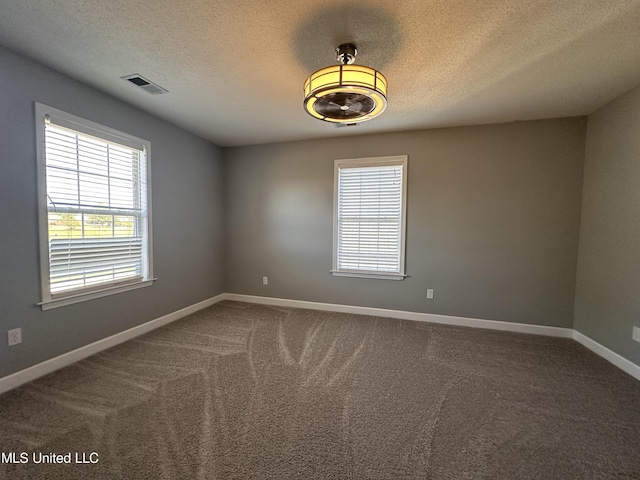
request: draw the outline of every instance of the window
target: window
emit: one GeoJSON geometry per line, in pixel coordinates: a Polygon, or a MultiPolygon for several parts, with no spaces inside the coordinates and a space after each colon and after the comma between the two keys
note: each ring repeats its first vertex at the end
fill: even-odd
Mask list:
{"type": "Polygon", "coordinates": [[[149,142],[36,103],[36,124],[38,156],[42,296],[42,308],[47,309],[152,284],[152,273],[149,168],[149,142]]]}
{"type": "Polygon", "coordinates": [[[333,274],[339,276],[351,276],[401,280],[405,277],[405,237],[407,156],[384,157],[342,160],[335,160],[334,235],[333,274]]]}

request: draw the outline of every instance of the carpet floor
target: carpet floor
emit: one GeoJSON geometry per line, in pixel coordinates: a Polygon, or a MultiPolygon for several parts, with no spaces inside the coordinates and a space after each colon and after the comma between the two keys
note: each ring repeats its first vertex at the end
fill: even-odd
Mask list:
{"type": "Polygon", "coordinates": [[[0,479],[430,479],[563,479],[640,479],[640,383],[572,340],[336,313],[267,306],[226,301],[96,355],[0,396],[0,479]],[[11,454],[27,459],[27,463],[8,463],[11,454]],[[45,463],[54,453],[62,463],[45,463]]]}

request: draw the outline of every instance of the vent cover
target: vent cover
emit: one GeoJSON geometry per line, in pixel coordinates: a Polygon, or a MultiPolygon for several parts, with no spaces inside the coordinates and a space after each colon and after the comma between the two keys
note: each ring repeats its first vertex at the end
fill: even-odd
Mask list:
{"type": "Polygon", "coordinates": [[[128,81],[146,91],[152,94],[161,94],[166,93],[169,91],[154,83],[138,74],[132,74],[121,77],[123,79],[128,81]]]}

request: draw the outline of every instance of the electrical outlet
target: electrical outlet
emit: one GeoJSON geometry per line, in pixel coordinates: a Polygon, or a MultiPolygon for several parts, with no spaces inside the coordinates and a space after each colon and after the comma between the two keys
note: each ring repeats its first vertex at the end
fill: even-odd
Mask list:
{"type": "Polygon", "coordinates": [[[15,328],[17,329],[8,330],[7,333],[8,342],[8,346],[11,346],[19,344],[22,342],[21,328],[15,328]]]}
{"type": "Polygon", "coordinates": [[[632,332],[632,337],[634,341],[640,342],[640,328],[635,326],[634,325],[632,332]]]}
{"type": "Polygon", "coordinates": [[[262,280],[263,281],[263,285],[268,285],[268,277],[264,276],[262,280]]]}
{"type": "Polygon", "coordinates": [[[434,297],[434,290],[432,289],[427,289],[427,298],[429,299],[433,299],[434,297]]]}

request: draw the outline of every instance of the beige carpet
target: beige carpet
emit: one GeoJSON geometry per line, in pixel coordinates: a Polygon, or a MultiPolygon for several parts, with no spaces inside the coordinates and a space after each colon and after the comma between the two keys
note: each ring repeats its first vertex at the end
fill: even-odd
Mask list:
{"type": "Polygon", "coordinates": [[[5,479],[435,479],[640,479],[640,383],[571,340],[427,324],[381,318],[224,302],[0,396],[0,453],[26,452],[29,464],[0,464],[0,478],[5,479]],[[32,455],[54,453],[100,458],[96,464],[34,464],[32,455]]]}

